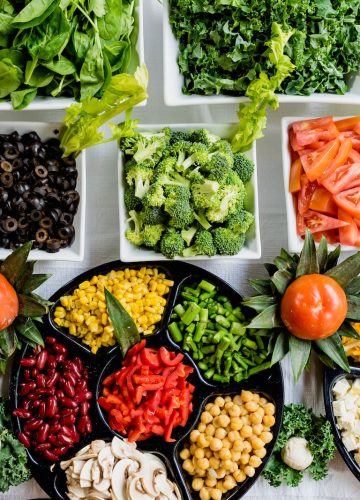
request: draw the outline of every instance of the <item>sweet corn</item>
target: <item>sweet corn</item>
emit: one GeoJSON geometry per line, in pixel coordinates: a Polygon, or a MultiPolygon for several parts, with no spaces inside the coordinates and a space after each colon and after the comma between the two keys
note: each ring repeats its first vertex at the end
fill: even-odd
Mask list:
{"type": "MultiPolygon", "coordinates": [[[[352,338],[346,337],[341,337],[342,342],[347,356],[351,356],[354,360],[356,362],[360,362],[360,341],[352,338]]],[[[359,335],[360,333],[360,323],[351,323],[353,327],[356,331],[359,335]]]]}
{"type": "Polygon", "coordinates": [[[107,347],[115,345],[116,341],[113,329],[107,311],[104,291],[105,287],[117,298],[132,317],[140,333],[147,335],[154,333],[157,324],[161,321],[167,302],[166,297],[174,283],[156,269],[144,267],[138,270],[134,269],[127,269],[119,271],[112,271],[106,275],[99,275],[81,283],[71,296],[63,296],[60,300],[61,306],[57,307],[54,313],[54,321],[57,326],[67,328],[70,334],[81,338],[82,342],[89,346],[92,353],[96,354],[101,345],[107,347]]]}

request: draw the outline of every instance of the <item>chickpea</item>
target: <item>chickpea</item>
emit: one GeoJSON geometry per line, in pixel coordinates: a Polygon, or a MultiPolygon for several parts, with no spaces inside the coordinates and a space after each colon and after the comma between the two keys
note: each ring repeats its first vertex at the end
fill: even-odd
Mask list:
{"type": "Polygon", "coordinates": [[[262,406],[263,406],[269,402],[265,399],[266,398],[260,397],[259,401],[259,405],[262,406]]]}
{"type": "Polygon", "coordinates": [[[249,453],[245,452],[244,454],[243,452],[239,461],[241,465],[245,465],[248,464],[249,460],[250,460],[250,456],[249,453]]]}
{"type": "Polygon", "coordinates": [[[198,459],[204,458],[205,454],[204,449],[202,448],[197,448],[194,453],[195,458],[198,459]]]}
{"type": "Polygon", "coordinates": [[[257,411],[255,412],[250,414],[249,417],[249,421],[250,419],[251,424],[256,425],[261,424],[262,420],[262,416],[257,411]]]}
{"type": "Polygon", "coordinates": [[[251,443],[252,447],[254,450],[262,448],[264,445],[264,443],[259,437],[255,437],[251,439],[251,443]]]}
{"type": "Polygon", "coordinates": [[[238,431],[230,431],[227,436],[230,442],[232,443],[236,441],[240,436],[238,431]]]}
{"type": "Polygon", "coordinates": [[[264,405],[264,410],[266,415],[274,415],[275,413],[275,407],[273,403],[268,403],[264,405]]]}
{"type": "Polygon", "coordinates": [[[249,477],[253,477],[255,474],[255,469],[252,467],[248,465],[246,465],[243,470],[244,470],[244,473],[249,477]]]}
{"type": "Polygon", "coordinates": [[[225,478],[224,483],[224,488],[226,488],[226,490],[230,490],[236,487],[236,481],[232,475],[229,475],[225,478]]]}
{"type": "Polygon", "coordinates": [[[261,465],[262,461],[260,458],[254,455],[252,456],[251,456],[249,461],[249,465],[255,468],[259,467],[261,465]]]}
{"type": "Polygon", "coordinates": [[[241,457],[241,452],[239,451],[231,451],[231,458],[235,464],[236,463],[239,462],[241,457]]]}
{"type": "Polygon", "coordinates": [[[232,398],[229,396],[227,396],[224,398],[225,402],[225,403],[232,402],[232,398]]]}
{"type": "Polygon", "coordinates": [[[210,493],[208,489],[204,487],[200,489],[199,495],[201,500],[210,500],[210,493]]]}
{"type": "Polygon", "coordinates": [[[201,415],[201,422],[205,424],[212,422],[213,418],[209,411],[204,411],[201,415]]]}
{"type": "Polygon", "coordinates": [[[197,467],[202,470],[205,470],[209,468],[209,460],[207,458],[204,458],[197,460],[197,467]]]}
{"type": "Polygon", "coordinates": [[[212,417],[216,417],[216,416],[220,415],[221,411],[220,407],[216,405],[213,405],[211,409],[209,410],[209,414],[210,413],[212,417]]]}
{"type": "Polygon", "coordinates": [[[249,391],[243,390],[241,393],[241,398],[244,403],[245,403],[249,402],[253,400],[253,393],[252,393],[249,391]]]}
{"type": "Polygon", "coordinates": [[[192,486],[193,490],[198,491],[200,491],[202,488],[204,484],[204,480],[200,478],[194,478],[192,482],[192,486]]]}
{"type": "Polygon", "coordinates": [[[202,422],[201,421],[198,425],[198,430],[200,433],[204,433],[206,429],[206,424],[202,422]]]}
{"type": "Polygon", "coordinates": [[[225,409],[228,410],[234,406],[234,404],[232,400],[231,401],[226,403],[225,405],[225,409]]]}
{"type": "Polygon", "coordinates": [[[236,405],[234,405],[228,410],[228,414],[231,416],[229,417],[239,417],[241,412],[240,407],[236,405]]]}
{"type": "Polygon", "coordinates": [[[230,417],[226,415],[221,415],[217,417],[215,417],[214,421],[214,425],[218,427],[221,427],[226,428],[230,423],[230,417]]]}
{"type": "Polygon", "coordinates": [[[197,442],[198,438],[199,438],[200,434],[199,430],[196,430],[196,429],[192,431],[190,435],[190,441],[195,442],[193,443],[197,442]]]}
{"type": "Polygon", "coordinates": [[[256,412],[259,407],[258,403],[254,402],[256,401],[251,401],[246,403],[245,404],[245,408],[251,413],[256,412]]]}
{"type": "Polygon", "coordinates": [[[252,434],[252,428],[248,425],[244,425],[240,430],[240,434],[243,438],[247,438],[251,436],[252,434]]]}
{"type": "Polygon", "coordinates": [[[242,399],[240,395],[236,395],[233,399],[234,404],[241,406],[243,403],[242,399]]]}
{"type": "Polygon", "coordinates": [[[260,405],[258,409],[255,413],[262,417],[264,416],[265,412],[263,407],[261,406],[260,405]]]}
{"type": "Polygon", "coordinates": [[[222,441],[219,439],[215,437],[212,437],[210,440],[210,449],[214,451],[217,451],[222,449],[223,445],[222,441]]]}
{"type": "Polygon", "coordinates": [[[217,484],[217,489],[219,489],[222,493],[226,493],[227,490],[224,487],[224,481],[218,481],[217,484]]]}
{"type": "Polygon", "coordinates": [[[266,444],[271,442],[273,438],[273,434],[270,432],[262,432],[259,437],[260,437],[261,440],[266,444]]]}
{"type": "Polygon", "coordinates": [[[214,404],[220,408],[222,408],[225,404],[225,399],[219,396],[217,398],[216,396],[216,400],[215,398],[214,404]]]}
{"type": "Polygon", "coordinates": [[[240,416],[244,416],[248,415],[248,410],[244,407],[246,406],[242,406],[238,407],[240,408],[240,416]]]}
{"type": "Polygon", "coordinates": [[[190,451],[189,449],[191,455],[194,455],[197,448],[198,447],[194,444],[193,443],[190,447],[190,451]]]}
{"type": "Polygon", "coordinates": [[[220,466],[220,461],[217,457],[216,459],[214,456],[210,458],[209,461],[210,468],[217,470],[220,466]]]}
{"type": "Polygon", "coordinates": [[[208,403],[207,405],[206,403],[205,410],[210,412],[211,408],[215,405],[212,403],[208,403]]]}
{"type": "Polygon", "coordinates": [[[219,451],[219,458],[222,460],[227,460],[231,458],[231,453],[229,449],[223,448],[219,451]]]}
{"type": "Polygon", "coordinates": [[[250,441],[246,440],[244,440],[243,447],[243,451],[249,453],[252,451],[252,446],[250,441]]]}
{"type": "Polygon", "coordinates": [[[198,446],[205,448],[209,446],[209,441],[204,434],[201,434],[198,440],[198,446]]]}
{"type": "Polygon", "coordinates": [[[254,450],[254,454],[258,457],[262,459],[263,458],[266,456],[266,450],[265,448],[261,448],[257,450],[254,450]]]}
{"type": "Polygon", "coordinates": [[[205,471],[201,469],[196,469],[194,474],[191,474],[196,476],[202,478],[206,477],[206,471],[205,471]]]}
{"type": "Polygon", "coordinates": [[[209,477],[205,479],[205,485],[211,488],[215,487],[217,483],[217,479],[212,477],[210,479],[209,477]]]}
{"type": "Polygon", "coordinates": [[[216,429],[214,425],[212,424],[208,424],[206,428],[205,433],[208,436],[214,436],[216,429]]]}
{"type": "Polygon", "coordinates": [[[253,425],[253,432],[254,434],[260,436],[261,438],[261,434],[263,433],[263,428],[262,424],[258,423],[260,424],[253,425]]]}
{"type": "Polygon", "coordinates": [[[213,454],[211,450],[210,449],[206,449],[205,452],[205,457],[209,459],[213,456],[213,454]]]}
{"type": "Polygon", "coordinates": [[[250,417],[247,413],[247,415],[243,415],[240,419],[244,426],[245,425],[251,425],[251,422],[250,417]]]}
{"type": "Polygon", "coordinates": [[[264,426],[271,427],[275,424],[275,420],[274,416],[270,415],[265,415],[263,418],[263,422],[264,426]]]}
{"type": "Polygon", "coordinates": [[[190,473],[194,472],[194,468],[193,464],[190,459],[186,459],[183,463],[182,468],[183,466],[183,469],[190,473]]]}
{"type": "Polygon", "coordinates": [[[210,467],[207,471],[207,477],[215,478],[216,480],[217,476],[217,473],[216,473],[215,469],[214,469],[210,467]]]}
{"type": "Polygon", "coordinates": [[[184,460],[188,459],[190,455],[190,452],[188,448],[184,448],[180,453],[180,458],[184,460]]]}
{"type": "Polygon", "coordinates": [[[226,436],[222,442],[222,447],[228,449],[230,449],[232,446],[232,444],[228,438],[226,436]]]}
{"type": "Polygon", "coordinates": [[[260,395],[257,393],[253,393],[253,401],[256,401],[254,402],[259,403],[260,399],[260,395]]]}
{"type": "Polygon", "coordinates": [[[226,474],[226,470],[223,468],[219,468],[217,471],[217,478],[220,479],[224,478],[226,474]]]}
{"type": "Polygon", "coordinates": [[[218,427],[215,432],[215,437],[222,440],[226,437],[226,433],[227,434],[225,429],[218,427]]]}
{"type": "Polygon", "coordinates": [[[246,479],[246,475],[243,470],[237,470],[233,475],[235,479],[238,483],[242,482],[246,479]]]}
{"type": "MultiPolygon", "coordinates": [[[[233,463],[231,459],[227,459],[228,460],[223,460],[221,463],[221,468],[225,469],[227,471],[232,471],[233,469],[233,463]]],[[[231,458],[231,456],[229,457],[231,458]]]]}
{"type": "Polygon", "coordinates": [[[233,445],[232,451],[233,450],[239,452],[243,451],[244,447],[244,441],[240,440],[236,440],[233,445]]]}
{"type": "Polygon", "coordinates": [[[239,417],[231,417],[230,428],[235,431],[240,431],[241,434],[241,431],[244,426],[244,424],[241,418],[239,417]]]}

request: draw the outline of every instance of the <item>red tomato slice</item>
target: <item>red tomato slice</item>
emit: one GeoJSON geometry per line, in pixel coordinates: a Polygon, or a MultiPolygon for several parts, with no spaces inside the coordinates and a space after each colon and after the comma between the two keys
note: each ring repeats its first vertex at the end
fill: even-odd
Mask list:
{"type": "Polygon", "coordinates": [[[313,233],[321,231],[326,231],[348,225],[348,222],[341,221],[335,218],[333,218],[315,211],[310,210],[304,215],[306,227],[313,233]]]}
{"type": "Polygon", "coordinates": [[[296,227],[297,233],[299,236],[303,236],[305,233],[306,228],[304,216],[302,214],[298,213],[296,215],[296,227]]]}
{"type": "Polygon", "coordinates": [[[358,152],[353,149],[352,149],[349,154],[348,158],[350,161],[350,163],[359,163],[360,161],[360,154],[358,152]]]}
{"type": "Polygon", "coordinates": [[[354,246],[358,238],[358,229],[354,219],[352,216],[340,209],[338,211],[338,218],[341,220],[349,223],[349,225],[344,227],[339,227],[339,233],[340,243],[344,245],[354,246]]]}
{"type": "Polygon", "coordinates": [[[349,130],[353,130],[357,125],[360,125],[360,116],[356,116],[347,118],[339,120],[338,120],[334,122],[337,128],[340,132],[349,130]]]}
{"type": "Polygon", "coordinates": [[[326,179],[322,181],[323,186],[334,195],[340,192],[360,185],[360,163],[352,163],[352,164],[339,167],[326,179]]]}
{"type": "Polygon", "coordinates": [[[336,139],[329,142],[320,148],[300,157],[302,165],[304,169],[309,180],[312,181],[316,180],[325,170],[330,164],[335,157],[339,149],[340,143],[339,139],[336,139]]]}
{"type": "Polygon", "coordinates": [[[290,127],[289,130],[289,140],[291,148],[296,152],[300,150],[301,148],[298,143],[296,138],[295,133],[292,127],[290,127]]]}
{"type": "Polygon", "coordinates": [[[360,189],[357,187],[342,192],[334,196],[334,200],[338,206],[349,214],[356,218],[360,218],[360,189]]]}
{"type": "Polygon", "coordinates": [[[350,153],[352,149],[352,140],[348,138],[344,138],[346,139],[341,140],[339,149],[335,157],[331,162],[329,166],[325,169],[321,176],[319,177],[318,182],[322,183],[322,180],[327,178],[330,175],[340,166],[346,163],[350,153]]]}
{"type": "Polygon", "coordinates": [[[290,175],[289,186],[289,190],[292,194],[293,193],[300,191],[301,187],[300,180],[301,175],[303,172],[301,162],[299,158],[293,162],[291,166],[290,175]]]}
{"type": "Polygon", "coordinates": [[[334,123],[330,123],[324,128],[316,128],[295,132],[296,138],[298,145],[302,148],[305,146],[310,146],[314,143],[324,141],[328,142],[338,137],[339,132],[334,123]]]}
{"type": "Polygon", "coordinates": [[[299,214],[303,215],[309,208],[312,196],[317,186],[317,184],[309,181],[306,175],[302,174],[300,179],[301,185],[301,189],[299,193],[297,210],[299,214]]]}
{"type": "Polygon", "coordinates": [[[334,123],[333,120],[332,116],[326,116],[326,117],[311,119],[298,121],[293,123],[292,126],[295,133],[297,133],[306,130],[310,130],[318,128],[325,128],[329,125],[334,123]]]}
{"type": "Polygon", "coordinates": [[[314,240],[319,243],[321,240],[322,236],[325,236],[326,239],[329,244],[335,244],[339,242],[338,228],[333,230],[326,231],[314,233],[313,236],[314,240]]]}
{"type": "Polygon", "coordinates": [[[311,199],[310,204],[310,209],[316,211],[324,213],[329,215],[336,216],[338,211],[337,205],[336,205],[330,192],[326,189],[322,187],[317,187],[311,199]]]}

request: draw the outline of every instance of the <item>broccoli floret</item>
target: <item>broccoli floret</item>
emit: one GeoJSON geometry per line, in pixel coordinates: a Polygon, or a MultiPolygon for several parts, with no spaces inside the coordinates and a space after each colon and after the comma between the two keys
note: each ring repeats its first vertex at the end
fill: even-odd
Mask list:
{"type": "Polygon", "coordinates": [[[129,223],[129,228],[127,229],[125,234],[127,239],[132,243],[137,246],[141,246],[143,243],[142,224],[142,220],[140,214],[133,210],[129,212],[129,218],[127,222],[129,223]]]}
{"type": "Polygon", "coordinates": [[[143,198],[149,189],[151,181],[153,177],[153,170],[147,166],[143,164],[132,164],[127,169],[126,179],[128,184],[135,187],[135,196],[139,198],[143,198]]]}
{"type": "Polygon", "coordinates": [[[184,172],[184,176],[193,183],[202,183],[205,181],[205,177],[203,175],[200,171],[200,167],[195,167],[197,168],[190,169],[184,172]]]}
{"type": "Polygon", "coordinates": [[[143,223],[149,225],[153,225],[164,224],[165,222],[165,216],[161,208],[159,207],[146,205],[141,212],[143,223]]]}
{"type": "Polygon", "coordinates": [[[165,229],[165,227],[161,224],[153,225],[149,225],[145,224],[143,228],[143,243],[144,245],[149,247],[153,247],[160,241],[162,234],[165,229]]]}
{"type": "Polygon", "coordinates": [[[170,136],[170,132],[169,129],[165,129],[161,132],[156,134],[149,133],[145,133],[141,134],[136,146],[136,150],[133,155],[133,159],[134,159],[136,163],[141,163],[145,164],[150,167],[154,167],[158,163],[166,149],[168,148],[170,136]]]}
{"type": "Polygon", "coordinates": [[[142,137],[141,133],[137,132],[130,136],[122,137],[119,142],[119,146],[122,151],[127,155],[134,155],[137,149],[138,141],[142,141],[142,137]]]}
{"type": "Polygon", "coordinates": [[[165,201],[164,189],[163,188],[160,184],[156,183],[151,185],[149,190],[146,195],[142,200],[143,205],[146,207],[161,207],[164,205],[165,201]]]}
{"type": "Polygon", "coordinates": [[[198,255],[214,256],[216,253],[216,249],[214,244],[212,235],[208,230],[200,229],[195,236],[195,241],[194,245],[188,248],[183,251],[183,256],[186,257],[198,255]]]}
{"type": "Polygon", "coordinates": [[[194,226],[191,226],[191,227],[187,229],[183,229],[181,232],[181,235],[184,240],[188,246],[190,245],[193,238],[194,237],[197,230],[198,229],[194,226]]]}
{"type": "Polygon", "coordinates": [[[249,182],[254,172],[254,163],[246,155],[241,153],[234,154],[233,170],[235,171],[245,185],[248,181],[249,182]]]}
{"type": "Polygon", "coordinates": [[[130,212],[131,210],[140,211],[142,207],[142,203],[140,199],[135,196],[135,190],[133,186],[130,186],[126,185],[124,196],[124,201],[127,212],[130,212]]]}
{"type": "Polygon", "coordinates": [[[244,244],[245,240],[245,235],[236,233],[231,230],[231,229],[223,227],[215,228],[212,233],[215,246],[219,254],[224,255],[235,255],[239,253],[244,244]]]}
{"type": "Polygon", "coordinates": [[[170,149],[170,155],[175,158],[175,165],[179,167],[180,167],[185,160],[187,156],[188,156],[193,145],[193,143],[189,141],[182,140],[175,143],[170,149]]]}
{"type": "Polygon", "coordinates": [[[232,230],[233,232],[241,234],[245,234],[253,223],[254,222],[254,218],[253,214],[241,208],[241,204],[235,212],[228,217],[226,221],[226,227],[232,230]]]}
{"type": "Polygon", "coordinates": [[[191,190],[192,198],[194,206],[197,210],[206,210],[212,206],[212,196],[219,190],[220,186],[218,182],[206,179],[201,183],[193,183],[191,186],[191,190]]]}
{"type": "Polygon", "coordinates": [[[176,255],[181,255],[184,249],[184,241],[180,233],[173,230],[167,230],[163,235],[160,242],[160,250],[163,255],[172,260],[176,255]]]}
{"type": "Polygon", "coordinates": [[[229,168],[232,168],[234,159],[233,158],[234,156],[229,142],[225,140],[220,140],[212,146],[210,151],[209,158],[210,159],[214,157],[221,156],[223,159],[227,164],[229,168]]]}
{"type": "Polygon", "coordinates": [[[229,172],[231,172],[231,166],[226,158],[221,154],[217,153],[212,156],[210,160],[207,164],[205,168],[209,173],[209,178],[220,182],[226,177],[228,176],[229,172]]]}
{"type": "Polygon", "coordinates": [[[199,142],[204,144],[205,145],[209,148],[214,144],[222,139],[218,136],[209,132],[208,130],[204,129],[196,129],[189,131],[189,133],[190,138],[188,139],[192,142],[199,142]]]}
{"type": "Polygon", "coordinates": [[[170,218],[169,225],[178,229],[184,229],[191,225],[194,220],[194,215],[193,210],[190,204],[190,192],[188,188],[181,186],[172,186],[166,188],[165,194],[166,198],[164,207],[165,211],[169,214],[170,218]]]}
{"type": "Polygon", "coordinates": [[[211,225],[207,220],[203,212],[201,211],[197,212],[199,213],[194,212],[194,217],[205,230],[209,230],[211,227],[211,225]]]}
{"type": "Polygon", "coordinates": [[[208,157],[208,148],[204,144],[200,143],[194,143],[189,151],[190,155],[186,157],[186,159],[181,163],[181,167],[186,170],[194,165],[202,166],[207,163],[208,157]]]}
{"type": "Polygon", "coordinates": [[[190,133],[182,131],[172,131],[170,137],[170,146],[171,146],[177,142],[182,141],[190,141],[190,133]]]}
{"type": "Polygon", "coordinates": [[[211,198],[211,206],[206,212],[206,216],[210,222],[214,222],[219,223],[223,222],[230,214],[234,212],[238,203],[242,203],[245,193],[244,187],[242,187],[235,185],[227,185],[220,188],[211,198]]]}

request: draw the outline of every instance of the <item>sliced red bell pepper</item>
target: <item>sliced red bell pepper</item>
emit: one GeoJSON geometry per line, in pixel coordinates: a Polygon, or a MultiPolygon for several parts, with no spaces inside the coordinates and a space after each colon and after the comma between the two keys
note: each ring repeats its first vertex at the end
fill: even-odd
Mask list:
{"type": "Polygon", "coordinates": [[[161,347],[159,351],[160,358],[162,362],[165,366],[173,366],[177,365],[181,362],[184,357],[184,355],[180,353],[178,354],[173,358],[171,358],[171,353],[165,347],[161,347]]]}
{"type": "Polygon", "coordinates": [[[160,361],[158,353],[158,351],[154,349],[149,348],[145,348],[141,350],[140,354],[140,358],[143,364],[151,368],[156,368],[160,367],[160,361]]]}

